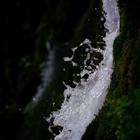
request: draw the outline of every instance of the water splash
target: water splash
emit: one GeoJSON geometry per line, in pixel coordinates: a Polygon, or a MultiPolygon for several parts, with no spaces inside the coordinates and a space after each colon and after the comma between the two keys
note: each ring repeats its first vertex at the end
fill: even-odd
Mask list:
{"type": "MultiPolygon", "coordinates": [[[[96,116],[97,115],[99,110],[102,106],[106,95],[107,94],[107,90],[110,84],[111,77],[113,64],[113,50],[112,48],[114,40],[117,36],[119,33],[119,13],[117,5],[116,0],[103,0],[103,9],[105,13],[105,15],[104,16],[106,20],[104,25],[107,30],[106,35],[103,39],[105,42],[105,48],[106,49],[102,50],[103,59],[96,70],[92,73],[91,73],[86,81],[81,79],[81,83],[75,86],[77,87],[73,88],[69,87],[71,86],[66,85],[67,89],[64,92],[64,96],[65,98],[60,110],[53,112],[52,113],[49,118],[45,119],[49,122],[53,121],[52,125],[50,125],[49,129],[53,133],[52,129],[51,128],[55,126],[58,128],[58,126],[62,127],[58,134],[54,134],[55,136],[54,140],[80,140],[82,136],[86,130],[87,127],[96,116]]],[[[65,58],[66,61],[72,61],[72,58],[68,59],[69,58],[65,58]]],[[[84,40],[86,41],[82,43],[87,43],[88,46],[90,41],[84,40]]]]}

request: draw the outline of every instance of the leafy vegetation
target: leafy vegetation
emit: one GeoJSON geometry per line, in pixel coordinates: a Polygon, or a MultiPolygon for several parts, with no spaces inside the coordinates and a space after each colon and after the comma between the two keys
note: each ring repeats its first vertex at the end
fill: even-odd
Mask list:
{"type": "Polygon", "coordinates": [[[140,68],[139,64],[140,58],[140,35],[138,23],[139,17],[136,17],[136,12],[133,8],[137,7],[134,2],[132,7],[132,3],[124,2],[120,1],[121,10],[120,8],[121,16],[121,29],[120,34],[114,43],[114,72],[113,72],[111,85],[106,99],[104,105],[99,114],[95,120],[87,129],[87,131],[83,137],[83,140],[91,139],[100,140],[129,140],[136,139],[140,136],[139,131],[140,133],[140,101],[139,103],[140,97],[140,73],[139,75],[140,68]],[[134,10],[132,12],[130,15],[130,8],[134,10]],[[131,15],[133,12],[133,16],[131,15]]]}

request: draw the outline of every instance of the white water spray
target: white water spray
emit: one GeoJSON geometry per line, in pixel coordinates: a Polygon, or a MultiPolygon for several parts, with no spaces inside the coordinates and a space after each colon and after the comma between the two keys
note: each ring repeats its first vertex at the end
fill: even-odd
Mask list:
{"type": "Polygon", "coordinates": [[[54,49],[50,48],[52,47],[49,41],[47,42],[46,43],[46,48],[48,51],[49,52],[47,58],[45,59],[47,59],[46,63],[43,63],[41,67],[44,66],[43,70],[42,68],[41,77],[41,84],[38,86],[36,95],[32,98],[32,99],[28,104],[24,110],[24,113],[29,112],[34,108],[41,99],[46,88],[50,83],[52,81],[52,77],[54,70],[55,57],[55,53],[54,49]]]}
{"type": "MultiPolygon", "coordinates": [[[[68,86],[67,85],[67,89],[64,92],[64,96],[65,98],[60,110],[53,112],[47,120],[48,121],[50,121],[52,117],[54,118],[53,125],[58,126],[62,126],[63,128],[59,135],[55,136],[55,140],[80,140],[82,136],[86,130],[87,127],[92,121],[98,113],[99,110],[102,106],[106,96],[108,88],[110,84],[113,64],[113,43],[119,32],[119,13],[117,5],[116,0],[103,0],[103,9],[106,14],[104,15],[106,20],[105,23],[105,27],[108,31],[103,39],[105,42],[105,49],[106,50],[102,51],[103,59],[99,66],[95,71],[94,73],[89,75],[89,77],[85,83],[84,79],[79,86],[78,84],[75,89],[68,86]],[[69,96],[69,100],[67,100],[67,96],[69,96]]],[[[90,41],[88,41],[87,46],[89,42],[90,41]]]]}

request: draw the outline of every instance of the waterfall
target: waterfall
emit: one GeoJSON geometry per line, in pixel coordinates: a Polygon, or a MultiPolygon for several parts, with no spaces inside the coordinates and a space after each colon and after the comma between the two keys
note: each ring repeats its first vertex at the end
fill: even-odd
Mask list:
{"type": "Polygon", "coordinates": [[[54,71],[55,55],[55,51],[52,47],[50,42],[48,40],[46,43],[46,48],[48,52],[49,52],[47,58],[46,56],[46,61],[43,63],[42,63],[40,67],[43,67],[42,71],[40,77],[41,75],[41,83],[37,88],[37,92],[30,102],[29,102],[24,110],[24,113],[29,112],[34,108],[41,99],[45,90],[49,84],[50,84],[52,80],[52,76],[54,71]]]}
{"type": "MultiPolygon", "coordinates": [[[[58,135],[54,134],[55,138],[53,139],[58,140],[80,140],[82,136],[85,132],[87,127],[92,121],[96,116],[98,114],[99,110],[102,106],[106,96],[108,88],[110,84],[111,80],[111,76],[113,69],[113,43],[115,39],[119,33],[119,23],[120,25],[119,17],[119,13],[116,0],[103,0],[103,9],[105,13],[104,16],[106,21],[105,22],[104,26],[107,31],[105,36],[103,39],[105,42],[105,48],[104,50],[96,49],[96,51],[98,51],[103,54],[103,59],[99,65],[94,72],[95,73],[91,73],[86,81],[82,80],[80,85],[77,84],[75,88],[71,88],[70,86],[66,85],[67,88],[64,92],[64,96],[65,98],[60,110],[52,112],[50,115],[50,117],[46,119],[50,124],[49,130],[53,133],[52,129],[50,128],[53,126],[60,126],[63,128],[58,135]],[[51,122],[52,118],[53,120],[53,125],[51,122]],[[66,98],[69,96],[69,99],[66,98]]],[[[89,46],[91,46],[91,43],[89,39],[85,39],[84,43],[88,45],[89,46]]]]}

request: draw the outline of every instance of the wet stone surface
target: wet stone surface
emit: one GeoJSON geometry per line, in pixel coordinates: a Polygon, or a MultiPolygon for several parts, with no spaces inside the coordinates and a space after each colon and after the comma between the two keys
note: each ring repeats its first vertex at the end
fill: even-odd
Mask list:
{"type": "Polygon", "coordinates": [[[58,126],[51,126],[50,128],[53,134],[56,135],[60,134],[60,133],[63,129],[63,127],[61,126],[56,125],[58,126]]]}
{"type": "Polygon", "coordinates": [[[80,85],[81,79],[83,79],[87,80],[90,74],[94,72],[96,68],[100,63],[103,59],[103,56],[101,52],[97,50],[99,49],[97,48],[96,47],[96,51],[91,44],[93,44],[90,40],[86,39],[85,40],[79,46],[72,49],[72,50],[70,53],[72,54],[68,56],[70,57],[64,57],[65,69],[65,70],[64,74],[66,75],[66,79],[64,79],[65,84],[69,85],[70,86],[73,88],[79,83],[80,85]],[[71,75],[70,73],[72,73],[72,77],[71,75]]]}

